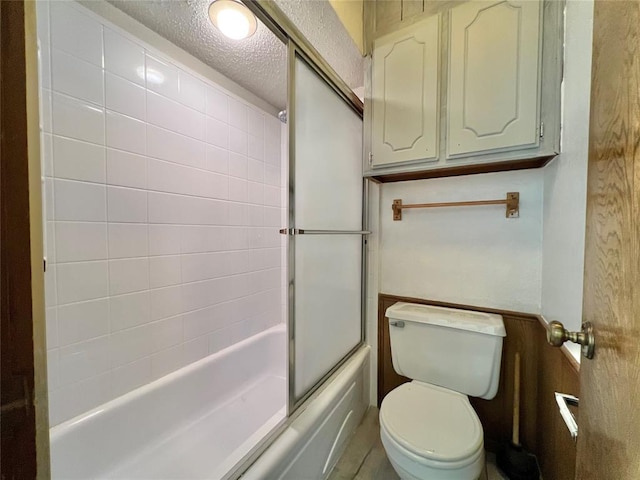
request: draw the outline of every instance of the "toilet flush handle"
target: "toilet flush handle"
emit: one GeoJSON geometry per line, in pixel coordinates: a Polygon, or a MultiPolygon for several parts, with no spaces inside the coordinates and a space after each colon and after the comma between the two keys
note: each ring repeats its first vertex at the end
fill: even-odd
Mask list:
{"type": "Polygon", "coordinates": [[[403,321],[390,321],[390,325],[393,326],[400,328],[404,328],[405,322],[403,321]]]}
{"type": "Polygon", "coordinates": [[[549,323],[547,331],[547,340],[549,344],[556,347],[560,347],[564,342],[569,341],[582,345],[582,355],[588,359],[592,359],[594,355],[595,345],[595,340],[592,323],[586,322],[582,324],[582,328],[580,332],[571,332],[565,329],[562,323],[557,321],[553,321],[549,323]]]}

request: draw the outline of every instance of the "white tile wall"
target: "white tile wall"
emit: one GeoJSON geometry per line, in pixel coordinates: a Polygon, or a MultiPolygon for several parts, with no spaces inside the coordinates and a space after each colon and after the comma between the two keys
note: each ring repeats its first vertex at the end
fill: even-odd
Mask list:
{"type": "Polygon", "coordinates": [[[282,321],[284,241],[277,232],[284,217],[280,122],[274,117],[226,93],[206,79],[200,78],[72,2],[38,2],[38,32],[40,48],[43,163],[45,175],[46,227],[48,268],[46,274],[47,328],[51,425],[58,424],[282,321]]]}

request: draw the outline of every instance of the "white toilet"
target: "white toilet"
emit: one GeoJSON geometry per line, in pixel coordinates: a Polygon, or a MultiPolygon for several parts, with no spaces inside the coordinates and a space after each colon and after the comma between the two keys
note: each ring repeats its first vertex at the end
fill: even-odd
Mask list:
{"type": "Polygon", "coordinates": [[[487,399],[494,398],[498,388],[503,338],[506,334],[502,317],[498,315],[399,302],[387,309],[393,364],[395,371],[414,380],[394,389],[384,398],[380,410],[381,440],[391,464],[403,480],[476,480],[484,470],[483,428],[468,399],[467,395],[487,399]]]}

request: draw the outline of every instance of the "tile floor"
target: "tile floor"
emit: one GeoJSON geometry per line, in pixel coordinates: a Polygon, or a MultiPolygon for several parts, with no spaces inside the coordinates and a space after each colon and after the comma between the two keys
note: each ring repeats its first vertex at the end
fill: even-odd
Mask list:
{"type": "MultiPolygon", "coordinates": [[[[399,480],[399,476],[395,472],[387,458],[379,436],[378,409],[372,406],[366,414],[361,424],[356,430],[345,451],[330,475],[329,480],[399,480]]],[[[495,465],[495,457],[491,454],[487,454],[487,464],[481,480],[506,480],[505,476],[500,473],[495,465]]]]}

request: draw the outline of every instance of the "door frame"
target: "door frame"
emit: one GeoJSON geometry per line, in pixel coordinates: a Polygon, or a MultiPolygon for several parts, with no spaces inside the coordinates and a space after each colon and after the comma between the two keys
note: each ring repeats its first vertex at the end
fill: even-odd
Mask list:
{"type": "Polygon", "coordinates": [[[1,190],[0,203],[0,243],[2,247],[0,270],[1,297],[2,407],[1,478],[49,478],[50,474],[44,283],[42,203],[37,46],[35,2],[31,1],[0,2],[0,106],[1,128],[0,173],[1,190]]]}

